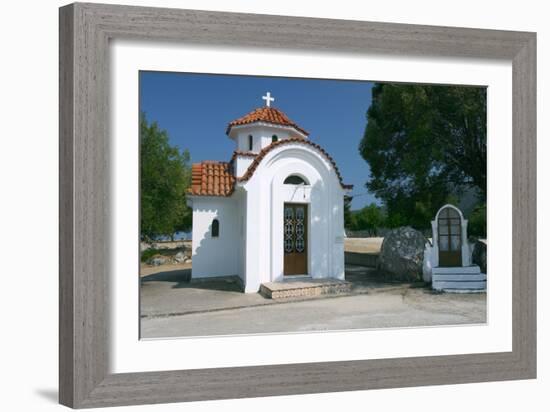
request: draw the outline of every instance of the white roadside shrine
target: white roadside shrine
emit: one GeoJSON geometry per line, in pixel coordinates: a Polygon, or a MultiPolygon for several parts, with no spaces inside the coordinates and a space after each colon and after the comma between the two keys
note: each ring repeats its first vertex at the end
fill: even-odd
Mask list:
{"type": "Polygon", "coordinates": [[[472,264],[471,258],[473,245],[468,242],[467,226],[468,222],[463,216],[462,212],[455,206],[448,204],[440,208],[431,224],[432,228],[432,243],[427,245],[424,260],[424,281],[431,281],[433,289],[448,292],[478,292],[486,290],[486,274],[481,272],[480,267],[472,264]]]}
{"type": "Polygon", "coordinates": [[[300,277],[316,279],[331,278],[344,280],[344,196],[353,186],[344,184],[335,162],[321,146],[310,141],[307,132],[292,121],[281,111],[271,106],[274,99],[269,92],[263,98],[267,104],[229,123],[225,132],[235,143],[235,150],[229,162],[205,161],[192,165],[192,184],[187,196],[188,202],[193,211],[192,248],[192,278],[200,278],[236,275],[240,278],[246,293],[258,292],[262,283],[300,277]]]}

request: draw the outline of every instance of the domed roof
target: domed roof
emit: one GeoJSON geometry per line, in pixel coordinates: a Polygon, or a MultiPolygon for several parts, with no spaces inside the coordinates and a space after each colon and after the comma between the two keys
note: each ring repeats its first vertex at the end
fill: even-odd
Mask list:
{"type": "Polygon", "coordinates": [[[227,127],[226,132],[229,136],[232,127],[250,124],[258,122],[269,123],[269,124],[285,126],[293,128],[305,136],[309,136],[308,132],[300,127],[294,122],[283,112],[273,107],[266,106],[258,108],[249,113],[244,116],[230,122],[227,127]]]}

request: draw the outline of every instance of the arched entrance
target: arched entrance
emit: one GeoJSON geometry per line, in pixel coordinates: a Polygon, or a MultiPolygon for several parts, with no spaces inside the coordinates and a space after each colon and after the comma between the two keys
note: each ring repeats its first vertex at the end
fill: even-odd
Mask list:
{"type": "Polygon", "coordinates": [[[461,217],[458,211],[451,207],[445,207],[439,213],[437,222],[438,230],[439,266],[452,267],[462,266],[462,242],[461,217]]]}

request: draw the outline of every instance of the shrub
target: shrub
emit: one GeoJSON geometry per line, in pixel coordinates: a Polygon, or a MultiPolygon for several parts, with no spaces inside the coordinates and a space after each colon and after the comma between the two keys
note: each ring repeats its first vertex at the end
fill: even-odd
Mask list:
{"type": "Polygon", "coordinates": [[[470,236],[481,238],[487,238],[487,226],[486,207],[486,203],[479,205],[472,211],[468,220],[468,231],[470,236]]]}
{"type": "Polygon", "coordinates": [[[154,256],[161,253],[161,250],[155,249],[148,249],[141,252],[141,262],[146,262],[154,256]]]}

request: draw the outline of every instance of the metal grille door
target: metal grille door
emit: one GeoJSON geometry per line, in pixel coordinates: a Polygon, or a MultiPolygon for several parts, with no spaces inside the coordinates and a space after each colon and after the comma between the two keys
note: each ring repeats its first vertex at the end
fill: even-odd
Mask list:
{"type": "Polygon", "coordinates": [[[307,205],[303,204],[297,204],[285,203],[284,208],[284,274],[288,275],[307,274],[307,230],[308,226],[307,209],[307,205]]]}

